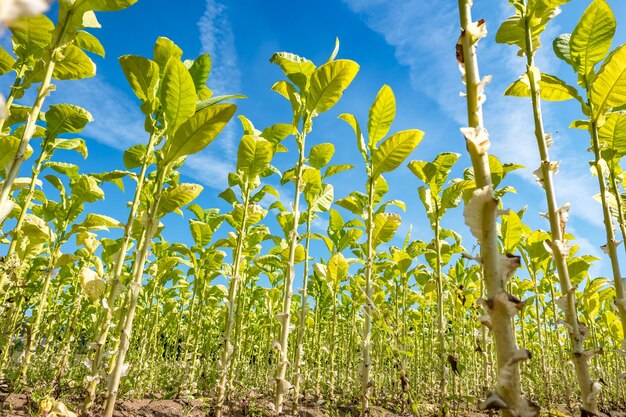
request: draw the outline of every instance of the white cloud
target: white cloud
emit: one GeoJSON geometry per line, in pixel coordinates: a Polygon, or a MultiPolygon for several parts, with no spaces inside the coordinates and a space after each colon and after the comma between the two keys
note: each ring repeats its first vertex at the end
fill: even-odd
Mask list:
{"type": "MultiPolygon", "coordinates": [[[[228,18],[226,6],[214,0],[207,0],[205,12],[198,22],[201,45],[201,52],[210,54],[212,62],[212,68],[208,84],[215,95],[239,93],[241,88],[241,76],[237,64],[237,56],[232,28],[228,18]]],[[[216,141],[202,152],[189,158],[186,165],[185,172],[208,186],[221,190],[228,186],[227,181],[228,173],[234,169],[236,156],[236,121],[232,120],[224,129],[216,141]]]]}
{"type": "Polygon", "coordinates": [[[54,102],[67,102],[84,107],[91,112],[94,118],[93,122],[89,123],[83,133],[89,137],[118,150],[124,150],[132,145],[147,142],[148,134],[144,129],[144,117],[139,108],[139,102],[131,99],[127,93],[111,85],[101,75],[78,82],[67,82],[59,83],[57,91],[51,97],[54,102]]]}

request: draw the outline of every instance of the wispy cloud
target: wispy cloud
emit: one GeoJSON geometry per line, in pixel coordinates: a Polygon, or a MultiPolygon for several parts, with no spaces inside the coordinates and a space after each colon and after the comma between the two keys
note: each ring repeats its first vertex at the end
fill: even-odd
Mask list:
{"type": "Polygon", "coordinates": [[[53,102],[68,102],[84,107],[90,111],[95,119],[85,127],[84,134],[88,137],[118,150],[124,150],[132,145],[147,142],[148,135],[144,129],[144,117],[139,108],[138,103],[125,92],[113,86],[100,76],[77,82],[71,82],[59,83],[58,91],[51,97],[53,102]]]}
{"type": "MultiPolygon", "coordinates": [[[[212,61],[212,68],[208,84],[215,95],[240,93],[241,87],[241,76],[238,68],[234,34],[228,16],[228,10],[225,5],[215,0],[206,0],[205,12],[198,22],[201,45],[201,52],[210,54],[212,61]]],[[[228,124],[215,142],[204,151],[189,158],[186,172],[193,176],[207,185],[217,189],[223,189],[227,187],[227,174],[234,169],[236,156],[236,121],[233,120],[228,124]]]]}

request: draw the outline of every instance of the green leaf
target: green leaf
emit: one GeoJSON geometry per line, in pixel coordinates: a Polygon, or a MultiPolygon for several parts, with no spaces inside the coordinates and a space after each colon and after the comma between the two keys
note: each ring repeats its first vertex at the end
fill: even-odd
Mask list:
{"type": "Polygon", "coordinates": [[[301,92],[306,91],[311,77],[315,70],[315,65],[309,60],[292,53],[280,52],[275,54],[270,58],[270,62],[278,65],[289,79],[297,86],[298,86],[301,92]]]}
{"type": "Polygon", "coordinates": [[[383,142],[379,148],[373,153],[372,160],[372,178],[374,179],[383,173],[392,171],[398,167],[413,151],[419,144],[423,137],[424,133],[418,130],[409,130],[401,131],[391,136],[383,142]]]}
{"type": "Polygon", "coordinates": [[[193,80],[187,69],[183,63],[174,59],[170,59],[165,68],[161,90],[161,99],[162,107],[167,125],[168,132],[172,135],[176,132],[180,125],[190,118],[195,113],[196,107],[196,92],[193,80]]]}
{"type": "Polygon", "coordinates": [[[234,95],[229,95],[213,96],[210,98],[197,102],[196,107],[196,112],[197,112],[207,107],[220,103],[224,101],[235,99],[246,99],[247,96],[239,94],[232,94],[234,95]]]}
{"type": "Polygon", "coordinates": [[[93,120],[92,116],[88,111],[81,107],[70,104],[57,104],[55,105],[51,105],[45,115],[46,123],[46,135],[50,138],[56,138],[59,134],[68,133],[79,133],[89,122],[93,120]]]}
{"type": "Polygon", "coordinates": [[[81,221],[80,227],[81,231],[105,230],[109,230],[111,228],[124,228],[124,224],[113,218],[108,216],[95,213],[87,213],[85,220],[81,221]]]}
{"type": "Polygon", "coordinates": [[[51,148],[55,150],[58,149],[70,150],[74,150],[81,154],[86,159],[88,155],[88,151],[85,140],[80,138],[73,138],[71,139],[57,139],[52,143],[51,148]]]}
{"type": "Polygon", "coordinates": [[[347,60],[337,60],[326,63],[315,70],[312,74],[306,103],[307,109],[314,115],[327,111],[336,104],[343,94],[343,92],[349,85],[356,75],[359,69],[359,65],[353,61],[347,60]]]}
{"type": "MultiPolygon", "coordinates": [[[[17,153],[21,139],[15,136],[0,136],[0,170],[4,170],[9,164],[13,159],[17,153]]],[[[25,159],[29,158],[33,154],[33,150],[29,144],[27,150],[25,153],[25,159]]]]}
{"type": "Polygon", "coordinates": [[[119,62],[122,69],[128,82],[136,96],[143,102],[150,102],[155,99],[157,90],[157,85],[159,78],[159,67],[157,63],[149,59],[135,55],[124,55],[119,58],[119,62]]]}
{"type": "Polygon", "coordinates": [[[460,204],[464,190],[469,190],[475,187],[474,181],[466,180],[456,180],[448,187],[444,189],[442,193],[441,204],[442,209],[446,210],[452,208],[456,207],[460,204]]]}
{"type": "Polygon", "coordinates": [[[182,58],[182,51],[174,42],[169,39],[165,37],[159,37],[155,43],[154,49],[153,56],[154,61],[159,65],[160,71],[160,75],[162,76],[169,61],[171,59],[178,61],[182,58]]]}
{"type": "Polygon", "coordinates": [[[49,168],[61,174],[68,176],[71,180],[79,177],[79,168],[77,165],[68,163],[52,161],[48,161],[43,164],[43,168],[49,168]]]}
{"type": "Polygon", "coordinates": [[[615,32],[616,26],[615,19],[612,10],[605,0],[593,0],[580,19],[570,38],[570,53],[577,70],[582,76],[586,76],[593,70],[594,66],[604,58],[608,52],[615,32]]]}
{"type": "Polygon", "coordinates": [[[103,46],[99,40],[93,35],[87,32],[83,31],[78,31],[74,40],[74,45],[75,45],[85,51],[93,53],[99,56],[104,57],[105,55],[105,51],[103,46]]]}
{"type": "Polygon", "coordinates": [[[349,264],[341,253],[335,253],[330,259],[327,263],[326,274],[326,278],[328,282],[334,293],[337,293],[341,283],[346,280],[348,276],[349,264]]]}
{"type": "Polygon", "coordinates": [[[358,148],[364,160],[367,161],[367,151],[365,141],[360,127],[354,115],[346,113],[339,115],[339,118],[347,122],[352,128],[356,136],[358,148]]]}
{"type": "Polygon", "coordinates": [[[117,11],[122,10],[129,7],[137,2],[139,0],[83,0],[81,3],[81,7],[87,10],[107,12],[110,11],[117,11]]]}
{"type": "Polygon", "coordinates": [[[519,15],[515,15],[508,18],[502,23],[497,32],[495,39],[497,43],[510,44],[518,45],[523,50],[525,46],[523,21],[519,15]]]}
{"type": "Polygon", "coordinates": [[[261,132],[260,136],[275,144],[282,142],[285,138],[292,134],[294,130],[291,124],[278,123],[270,126],[266,128],[261,132]]]}
{"type": "Polygon", "coordinates": [[[379,141],[386,136],[395,117],[396,111],[396,103],[394,94],[391,88],[387,85],[383,85],[383,86],[378,93],[369,111],[368,124],[368,128],[369,148],[374,149],[379,141]]]}
{"type": "Polygon", "coordinates": [[[602,158],[608,161],[611,161],[615,159],[621,159],[626,153],[626,112],[616,112],[607,114],[605,123],[598,129],[598,135],[601,147],[602,158]]]}
{"type": "Polygon", "coordinates": [[[74,205],[79,205],[83,203],[91,203],[104,198],[104,191],[99,187],[96,179],[88,175],[80,175],[77,181],[71,185],[72,191],[72,199],[74,205]]]}
{"type": "Polygon", "coordinates": [[[240,142],[237,155],[237,170],[244,173],[244,174],[248,179],[252,180],[264,170],[266,166],[270,163],[273,156],[273,144],[265,139],[257,136],[249,135],[244,135],[240,142]]]}
{"type": "Polygon", "coordinates": [[[394,213],[380,213],[375,215],[373,220],[372,241],[375,248],[382,243],[390,242],[401,223],[401,219],[399,215],[394,213]]]}
{"type": "Polygon", "coordinates": [[[158,217],[161,217],[170,212],[180,212],[180,208],[190,203],[202,192],[203,188],[201,185],[189,183],[182,183],[166,188],[164,191],[159,203],[158,212],[158,217]]]}
{"type": "Polygon", "coordinates": [[[438,155],[432,163],[423,161],[413,161],[409,163],[408,167],[419,179],[430,187],[434,192],[438,194],[440,189],[445,182],[450,172],[452,167],[460,157],[460,154],[445,152],[438,155]]]}
{"type": "Polygon", "coordinates": [[[320,169],[327,165],[330,161],[335,152],[335,148],[333,144],[329,143],[322,143],[312,147],[308,159],[309,163],[313,168],[320,169]]]}
{"type": "MultiPolygon", "coordinates": [[[[576,89],[555,76],[547,74],[541,74],[541,79],[539,82],[540,97],[545,100],[550,101],[562,101],[571,99],[575,99],[582,101],[576,89]]],[[[528,79],[526,73],[522,78],[516,81],[508,87],[504,94],[507,96],[524,97],[530,97],[530,91],[528,79]]]]}
{"type": "Polygon", "coordinates": [[[0,75],[3,75],[11,71],[16,61],[4,48],[0,47],[0,75]]]}
{"type": "Polygon", "coordinates": [[[505,253],[513,253],[520,242],[522,238],[522,224],[521,220],[518,215],[514,211],[510,211],[508,215],[503,216],[502,231],[503,245],[505,253]]]}
{"type": "Polygon", "coordinates": [[[190,230],[195,243],[200,246],[204,246],[208,244],[211,240],[213,235],[213,231],[211,227],[206,223],[195,220],[190,220],[190,230]]]}
{"type": "Polygon", "coordinates": [[[195,87],[196,91],[200,91],[204,86],[205,88],[212,66],[212,62],[209,54],[202,54],[195,59],[189,69],[189,72],[193,80],[195,87]]]}
{"type": "Polygon", "coordinates": [[[570,39],[571,35],[569,33],[565,33],[560,35],[554,39],[553,44],[553,49],[557,57],[562,60],[566,62],[572,66],[574,66],[571,55],[570,48],[570,39]]]}
{"type": "Polygon", "coordinates": [[[322,190],[315,196],[310,205],[310,210],[314,212],[324,212],[329,210],[332,204],[334,197],[334,189],[332,185],[328,184],[322,184],[322,190]]]}
{"type": "Polygon", "coordinates": [[[354,168],[354,166],[349,164],[342,164],[338,165],[332,165],[328,166],[324,173],[323,178],[326,178],[337,174],[344,171],[349,170],[354,168]]]}
{"type": "Polygon", "coordinates": [[[196,113],[180,127],[172,138],[168,138],[169,146],[164,158],[164,164],[184,156],[196,153],[202,150],[215,139],[235,113],[237,107],[232,104],[220,104],[208,107],[196,113]]]}
{"type": "Polygon", "coordinates": [[[57,62],[54,68],[53,74],[53,78],[59,80],[75,80],[93,77],[96,73],[96,65],[82,49],[74,45],[67,45],[63,50],[63,59],[57,62]]]}
{"type": "Polygon", "coordinates": [[[18,19],[7,25],[12,33],[12,37],[15,53],[18,57],[23,59],[29,56],[37,55],[42,49],[47,47],[51,44],[52,37],[51,33],[55,26],[49,18],[42,14],[37,16],[18,19]]]}
{"type": "Polygon", "coordinates": [[[590,89],[590,100],[593,107],[593,113],[595,118],[597,118],[611,108],[618,107],[626,104],[626,43],[617,48],[603,64],[598,73],[590,89]]]}
{"type": "MultiPolygon", "coordinates": [[[[133,169],[139,167],[143,165],[143,160],[146,156],[147,146],[143,144],[138,144],[132,146],[125,151],[123,156],[123,160],[125,168],[129,169],[133,169]]],[[[154,155],[148,155],[149,163],[154,163],[154,155]]]]}

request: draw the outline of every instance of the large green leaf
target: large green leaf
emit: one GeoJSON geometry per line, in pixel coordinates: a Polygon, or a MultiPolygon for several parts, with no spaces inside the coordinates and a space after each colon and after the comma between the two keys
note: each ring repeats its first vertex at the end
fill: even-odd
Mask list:
{"type": "Polygon", "coordinates": [[[432,163],[423,161],[411,161],[408,166],[411,171],[422,181],[437,193],[445,182],[450,172],[452,167],[460,157],[460,154],[448,152],[445,152],[438,155],[432,163]]]}
{"type": "Polygon", "coordinates": [[[196,91],[194,86],[194,82],[189,72],[183,63],[175,59],[170,59],[165,68],[161,90],[161,98],[162,108],[164,113],[168,131],[170,135],[174,134],[180,126],[194,114],[196,107],[196,91]]]}
{"type": "MultiPolygon", "coordinates": [[[[555,76],[547,74],[541,74],[541,78],[539,82],[539,89],[541,98],[548,101],[562,101],[572,99],[581,100],[577,91],[575,88],[567,84],[562,80],[555,76]]],[[[518,97],[530,97],[530,90],[528,78],[525,74],[522,78],[516,81],[507,88],[504,95],[518,97]]]]}
{"type": "Polygon", "coordinates": [[[520,242],[522,238],[522,224],[521,220],[518,215],[514,211],[510,211],[507,215],[503,216],[502,231],[502,241],[505,253],[513,253],[520,242]]]}
{"type": "Polygon", "coordinates": [[[136,3],[139,0],[79,0],[78,2],[81,8],[85,10],[100,11],[104,12],[111,11],[117,11],[122,10],[136,3]]]}
{"type": "Polygon", "coordinates": [[[331,143],[323,143],[314,146],[311,148],[308,160],[310,165],[316,169],[320,169],[327,165],[331,159],[335,151],[335,146],[331,143]]]}
{"type": "Polygon", "coordinates": [[[194,220],[190,220],[190,230],[195,243],[200,246],[204,246],[208,244],[211,240],[213,235],[213,230],[209,224],[200,221],[194,220]]]}
{"type": "Polygon", "coordinates": [[[577,70],[582,76],[586,76],[593,70],[594,66],[604,58],[609,50],[616,27],[615,19],[612,10],[605,0],[593,0],[581,17],[576,27],[570,37],[570,50],[571,58],[577,68],[577,70]]]}
{"type": "MultiPolygon", "coordinates": [[[[125,151],[123,157],[124,166],[128,169],[136,168],[142,166],[144,157],[146,157],[147,147],[145,144],[138,144],[132,146],[125,151]]],[[[148,155],[149,163],[154,163],[154,158],[153,154],[148,155]]]]}
{"type": "Polygon", "coordinates": [[[193,154],[199,152],[215,139],[235,113],[237,107],[233,104],[220,104],[208,107],[196,113],[178,129],[176,133],[172,138],[168,138],[168,149],[164,159],[164,164],[183,156],[193,154]]]}
{"type": "Polygon", "coordinates": [[[327,63],[317,68],[312,74],[306,104],[308,110],[313,114],[318,114],[326,111],[336,104],[343,94],[343,92],[349,85],[356,75],[359,69],[359,65],[353,61],[349,60],[335,60],[327,63]]]}
{"type": "MultiPolygon", "coordinates": [[[[20,138],[10,135],[12,136],[0,136],[0,170],[3,170],[11,161],[16,155],[19,148],[20,138]]],[[[29,144],[25,153],[25,160],[32,155],[33,151],[29,144]]]]}
{"type": "Polygon", "coordinates": [[[314,197],[310,203],[310,207],[311,211],[316,212],[324,212],[329,210],[334,198],[334,189],[332,185],[328,184],[323,184],[320,192],[314,197]]]}
{"type": "Polygon", "coordinates": [[[153,58],[155,62],[159,65],[160,71],[160,75],[162,76],[165,70],[167,64],[170,58],[176,60],[180,60],[182,56],[182,50],[174,42],[167,38],[163,37],[159,37],[155,43],[153,54],[153,58]]]}
{"type": "Polygon", "coordinates": [[[372,177],[374,179],[383,173],[392,171],[398,167],[413,151],[419,144],[423,138],[424,132],[415,129],[409,130],[401,131],[391,136],[383,142],[379,148],[373,153],[372,162],[372,177]]]}
{"type": "Polygon", "coordinates": [[[84,31],[78,31],[74,40],[74,45],[75,45],[85,51],[93,53],[102,57],[106,56],[105,55],[105,51],[103,46],[99,40],[95,36],[88,32],[84,31]]]}
{"type": "Polygon", "coordinates": [[[180,212],[180,208],[190,203],[202,192],[203,188],[201,185],[189,183],[181,183],[167,188],[164,191],[159,203],[158,214],[157,216],[160,217],[171,212],[180,212]]]}
{"type": "Polygon", "coordinates": [[[96,179],[88,175],[80,175],[79,179],[72,184],[72,198],[75,206],[84,203],[89,203],[97,201],[104,198],[104,191],[99,187],[96,179]]]}
{"type": "Polygon", "coordinates": [[[333,292],[337,292],[341,283],[347,279],[348,275],[349,265],[344,256],[340,253],[335,253],[328,262],[326,272],[326,278],[330,286],[333,290],[333,292]]]}
{"type": "Polygon", "coordinates": [[[298,86],[301,92],[306,91],[311,76],[315,70],[315,65],[309,60],[292,53],[280,52],[275,54],[270,58],[270,62],[278,65],[289,79],[297,86],[298,86]]]}
{"type": "Polygon", "coordinates": [[[63,58],[55,64],[53,74],[53,78],[59,80],[75,80],[93,77],[96,73],[96,65],[82,49],[74,45],[67,45],[63,50],[63,58]]]}
{"type": "Polygon", "coordinates": [[[55,26],[50,19],[44,15],[39,16],[23,18],[13,21],[8,25],[13,35],[12,39],[14,47],[14,51],[18,57],[23,59],[28,56],[35,55],[44,48],[48,47],[51,41],[52,37],[51,33],[55,26]]]}
{"type": "Polygon", "coordinates": [[[3,75],[7,73],[13,69],[13,65],[14,65],[16,61],[5,49],[0,46],[0,75],[3,75]]]}
{"type": "Polygon", "coordinates": [[[600,69],[590,89],[590,100],[593,106],[593,113],[595,118],[597,118],[611,108],[618,107],[626,104],[626,43],[617,48],[604,63],[600,69]]]}
{"type": "Polygon", "coordinates": [[[124,55],[119,58],[119,62],[128,82],[136,96],[143,102],[149,102],[155,100],[157,89],[157,85],[159,78],[159,67],[157,63],[149,59],[135,55],[124,55]]]}
{"type": "Polygon", "coordinates": [[[401,219],[399,215],[394,213],[379,213],[374,216],[372,235],[372,242],[375,247],[383,243],[390,242],[401,223],[401,219]]]}
{"type": "Polygon", "coordinates": [[[365,141],[359,124],[355,116],[349,113],[345,113],[340,115],[339,114],[339,118],[343,120],[349,124],[352,128],[355,134],[357,141],[357,146],[361,154],[365,161],[367,161],[367,151],[365,141]]]}
{"type": "Polygon", "coordinates": [[[189,69],[189,72],[194,82],[195,88],[198,93],[204,86],[205,88],[212,66],[212,62],[209,54],[202,54],[195,59],[189,69]]]}
{"type": "Polygon", "coordinates": [[[59,149],[70,150],[74,150],[81,154],[86,159],[88,155],[88,151],[85,140],[80,138],[73,138],[71,139],[57,139],[51,144],[51,148],[55,150],[59,149]]]}
{"type": "Polygon", "coordinates": [[[93,118],[89,112],[83,108],[72,104],[56,104],[51,106],[45,115],[46,121],[46,135],[50,138],[54,138],[60,134],[65,133],[76,133],[81,131],[93,118]]]}
{"type": "Polygon", "coordinates": [[[571,35],[569,33],[565,33],[560,35],[554,39],[553,44],[553,49],[557,57],[564,61],[573,66],[573,62],[571,57],[570,46],[570,39],[571,35]]]}
{"type": "Polygon", "coordinates": [[[616,112],[607,114],[605,123],[598,129],[598,135],[601,145],[602,158],[608,161],[612,161],[616,159],[621,159],[626,153],[626,112],[616,112]]]}
{"type": "Polygon", "coordinates": [[[379,140],[386,136],[395,117],[396,111],[396,103],[394,94],[391,88],[387,85],[384,85],[379,91],[372,105],[369,110],[368,125],[369,148],[375,148],[379,140]]]}
{"type": "Polygon", "coordinates": [[[261,173],[270,162],[273,156],[273,151],[274,147],[272,143],[265,139],[257,136],[249,135],[244,135],[240,142],[237,155],[237,170],[243,172],[246,177],[252,180],[261,173]]]}

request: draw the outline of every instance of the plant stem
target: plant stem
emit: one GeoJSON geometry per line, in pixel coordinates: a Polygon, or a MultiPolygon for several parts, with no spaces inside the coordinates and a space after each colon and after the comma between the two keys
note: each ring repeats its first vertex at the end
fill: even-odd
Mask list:
{"type": "Polygon", "coordinates": [[[444,297],[442,266],[439,216],[436,214],[434,229],[435,238],[434,239],[436,255],[436,277],[437,285],[438,333],[440,356],[440,373],[439,402],[442,414],[446,414],[446,357],[445,334],[444,297]]]}
{"type": "Polygon", "coordinates": [[[120,280],[125,263],[127,253],[132,238],[133,226],[133,222],[135,218],[139,207],[141,195],[144,187],[149,158],[160,135],[159,133],[153,132],[150,136],[141,169],[138,178],[134,196],[125,227],[122,242],[117,259],[115,261],[115,265],[107,299],[107,304],[104,310],[104,316],[96,337],[91,369],[90,376],[82,409],[84,414],[90,410],[95,401],[96,395],[96,389],[99,381],[98,374],[105,352],[104,347],[107,341],[112,321],[115,303],[120,287],[120,280]]]}
{"type": "Polygon", "coordinates": [[[374,212],[374,200],[375,196],[374,187],[374,179],[370,176],[368,179],[368,197],[366,231],[367,235],[366,250],[365,279],[365,294],[364,323],[362,339],[361,378],[361,386],[362,396],[361,403],[362,407],[361,412],[361,416],[369,415],[369,407],[371,379],[370,380],[371,366],[371,358],[370,354],[371,348],[371,314],[373,307],[373,289],[372,285],[373,265],[374,250],[373,245],[373,234],[374,224],[373,220],[374,212]]]}
{"type": "Polygon", "coordinates": [[[134,317],[136,310],[139,294],[141,290],[144,271],[145,266],[150,250],[151,243],[158,226],[158,221],[157,214],[165,180],[170,168],[168,164],[159,170],[157,181],[155,184],[155,195],[148,212],[148,216],[141,242],[137,249],[132,281],[129,288],[130,298],[128,308],[125,315],[121,318],[124,324],[120,336],[119,346],[114,368],[109,376],[105,406],[104,417],[112,417],[118,392],[119,385],[124,371],[128,365],[124,363],[129,346],[131,337],[134,317]]]}
{"type": "Polygon", "coordinates": [[[565,250],[566,244],[563,237],[566,219],[562,218],[558,208],[555,191],[546,135],[544,129],[541,108],[541,98],[538,86],[539,80],[535,80],[534,65],[534,49],[531,30],[528,18],[525,18],[525,40],[527,63],[527,74],[529,81],[535,129],[535,135],[541,160],[541,168],[543,179],[543,187],[545,191],[552,239],[551,246],[553,259],[557,270],[563,295],[566,299],[566,308],[565,315],[573,354],[572,358],[575,367],[578,384],[581,391],[581,398],[584,409],[591,413],[597,414],[598,410],[594,397],[589,398],[592,383],[589,372],[589,365],[587,360],[582,354],[584,349],[583,344],[584,339],[581,334],[578,322],[578,314],[576,306],[575,290],[572,286],[567,265],[567,258],[569,250],[565,250]]]}
{"type": "Polygon", "coordinates": [[[300,311],[298,335],[296,348],[294,373],[295,377],[294,386],[293,414],[297,415],[300,396],[300,390],[302,359],[304,353],[303,342],[306,329],[307,303],[308,295],[307,291],[309,268],[309,259],[310,240],[312,217],[312,211],[310,208],[307,212],[307,228],[305,244],[305,262],[304,266],[301,302],[300,311]]]}
{"type": "Polygon", "coordinates": [[[228,306],[224,328],[223,345],[221,356],[221,365],[218,386],[218,392],[215,412],[217,417],[222,416],[224,403],[227,389],[227,382],[233,350],[233,346],[231,340],[231,335],[235,322],[237,311],[237,306],[236,302],[240,280],[243,246],[245,236],[247,227],[248,208],[250,197],[251,187],[249,181],[245,181],[243,193],[243,212],[241,225],[238,231],[236,247],[233,256],[233,271],[229,281],[228,306]]]}
{"type": "MultiPolygon", "coordinates": [[[[499,372],[508,367],[508,376],[505,381],[501,380],[498,385],[498,392],[509,408],[502,411],[504,417],[511,417],[516,412],[511,410],[520,410],[526,405],[521,397],[521,389],[519,367],[519,363],[509,363],[518,350],[511,318],[502,306],[498,306],[494,302],[494,307],[489,309],[496,350],[497,363],[499,372]]],[[[466,83],[466,95],[469,127],[480,129],[484,128],[482,113],[482,109],[479,98],[479,89],[480,79],[475,45],[467,34],[472,22],[471,10],[472,0],[458,0],[462,33],[460,40],[466,83]]],[[[479,239],[486,293],[489,300],[495,300],[495,297],[505,293],[500,265],[501,256],[498,245],[497,216],[497,200],[493,199],[484,204],[482,215],[482,235],[479,239]]],[[[490,189],[493,193],[487,150],[482,151],[468,143],[468,149],[473,165],[477,189],[490,189]]]]}
{"type": "MultiPolygon", "coordinates": [[[[296,168],[295,183],[295,193],[292,210],[293,219],[289,245],[289,257],[285,274],[282,311],[280,314],[280,320],[281,328],[279,341],[280,345],[280,351],[275,382],[275,409],[278,414],[282,413],[284,400],[284,396],[288,391],[288,384],[285,378],[288,364],[288,341],[290,330],[290,312],[293,289],[293,282],[295,275],[295,260],[296,250],[299,238],[298,231],[300,214],[299,207],[301,192],[302,175],[305,161],[305,145],[306,133],[299,133],[296,139],[298,145],[299,157],[298,163],[296,168]]],[[[307,126],[306,120],[303,126],[307,126]]]]}

